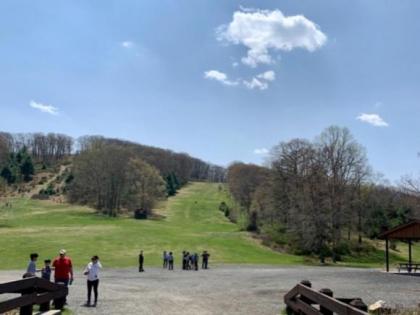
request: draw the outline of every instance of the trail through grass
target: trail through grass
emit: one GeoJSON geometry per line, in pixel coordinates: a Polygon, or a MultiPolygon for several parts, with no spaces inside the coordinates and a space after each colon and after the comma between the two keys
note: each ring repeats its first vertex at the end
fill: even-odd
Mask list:
{"type": "MultiPolygon", "coordinates": [[[[171,198],[157,211],[162,218],[154,220],[136,220],[127,217],[111,218],[96,214],[91,208],[23,198],[12,200],[13,208],[0,208],[0,269],[25,268],[30,252],[38,252],[40,256],[38,266],[42,265],[42,260],[46,258],[54,258],[60,248],[65,248],[73,259],[75,266],[81,267],[87,263],[92,255],[99,255],[104,265],[108,267],[121,267],[136,266],[139,249],[144,250],[146,265],[160,266],[163,250],[173,251],[175,255],[175,264],[180,265],[180,253],[184,250],[201,253],[204,249],[211,253],[211,263],[238,264],[268,264],[279,265],[302,264],[306,261],[305,257],[279,253],[262,246],[247,233],[239,231],[238,226],[228,221],[218,209],[220,202],[226,200],[227,196],[218,184],[204,183],[191,183],[180,191],[177,196],[171,198]]],[[[365,256],[353,257],[345,257],[346,261],[339,264],[349,266],[382,267],[384,263],[384,254],[379,243],[378,249],[365,256]]],[[[398,244],[398,251],[391,251],[391,263],[407,261],[406,244],[398,244]]],[[[420,246],[413,246],[413,259],[420,263],[420,246]]]]}
{"type": "Polygon", "coordinates": [[[201,253],[204,249],[210,251],[212,263],[280,264],[300,264],[304,261],[303,257],[278,253],[264,247],[254,240],[245,232],[239,231],[237,226],[229,222],[217,208],[224,197],[217,184],[201,183],[192,183],[180,191],[178,195],[168,200],[159,212],[164,218],[157,220],[135,220],[131,218],[109,218],[98,215],[90,208],[29,199],[14,199],[12,209],[0,209],[0,269],[25,268],[30,252],[38,252],[40,257],[39,267],[43,258],[54,258],[60,248],[65,248],[77,267],[87,263],[92,255],[99,255],[104,264],[109,267],[119,267],[136,266],[139,249],[144,250],[146,265],[160,265],[163,250],[174,251],[176,264],[180,264],[180,253],[184,250],[201,253]]]}

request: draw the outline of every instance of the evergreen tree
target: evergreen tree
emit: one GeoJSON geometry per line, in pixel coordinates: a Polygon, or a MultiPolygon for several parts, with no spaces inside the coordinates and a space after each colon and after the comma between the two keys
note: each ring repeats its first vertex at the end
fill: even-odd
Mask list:
{"type": "Polygon", "coordinates": [[[25,151],[25,154],[22,154],[21,162],[20,167],[20,172],[23,178],[23,180],[27,182],[31,180],[33,175],[34,175],[34,166],[32,160],[32,159],[25,151]]]}
{"type": "Polygon", "coordinates": [[[173,176],[173,174],[169,174],[166,178],[166,187],[167,195],[169,196],[173,196],[176,194],[177,190],[175,179],[176,177],[173,176]]]}
{"type": "Polygon", "coordinates": [[[5,166],[2,170],[0,174],[0,176],[4,178],[7,182],[9,184],[11,184],[15,182],[16,178],[13,173],[9,166],[5,166]]]}

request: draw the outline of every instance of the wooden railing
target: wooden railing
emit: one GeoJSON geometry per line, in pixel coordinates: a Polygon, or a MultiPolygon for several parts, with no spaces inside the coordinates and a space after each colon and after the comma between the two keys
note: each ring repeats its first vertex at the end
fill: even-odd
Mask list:
{"type": "Polygon", "coordinates": [[[299,284],[298,284],[284,296],[284,301],[287,306],[287,314],[294,314],[317,315],[330,315],[334,314],[343,315],[367,315],[367,307],[360,298],[333,298],[333,292],[329,289],[322,289],[319,291],[312,289],[310,281],[303,281],[299,284]]]}
{"type": "Polygon", "coordinates": [[[68,293],[68,288],[63,285],[52,283],[44,279],[35,277],[31,277],[11,282],[0,284],[0,294],[21,294],[21,296],[11,298],[8,300],[0,302],[0,314],[16,309],[20,309],[20,315],[32,315],[33,307],[34,303],[40,305],[40,311],[47,311],[50,307],[50,301],[54,301],[55,309],[62,309],[64,305],[65,299],[68,293]]]}

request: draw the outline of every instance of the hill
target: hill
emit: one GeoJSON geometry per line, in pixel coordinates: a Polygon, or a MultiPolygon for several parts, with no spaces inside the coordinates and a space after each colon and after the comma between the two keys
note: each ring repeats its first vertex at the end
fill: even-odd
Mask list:
{"type": "MultiPolygon", "coordinates": [[[[155,218],[150,220],[135,220],[130,217],[111,218],[99,215],[91,208],[58,203],[48,200],[35,200],[27,198],[12,198],[12,208],[0,208],[0,247],[2,251],[0,263],[0,269],[25,268],[29,252],[39,252],[41,259],[54,257],[60,248],[66,248],[73,259],[76,266],[82,266],[87,262],[90,256],[96,254],[100,256],[104,264],[109,267],[127,267],[136,265],[139,250],[143,248],[146,258],[146,265],[160,266],[163,249],[175,252],[176,265],[180,263],[179,257],[182,250],[197,251],[208,250],[211,254],[211,263],[238,264],[300,264],[312,262],[303,256],[297,256],[276,252],[259,244],[249,233],[240,231],[236,225],[228,221],[218,209],[219,203],[227,198],[226,193],[220,184],[194,182],[182,189],[175,197],[171,197],[157,209],[155,218]]],[[[380,249],[365,256],[346,257],[344,265],[365,266],[374,266],[379,267],[383,265],[383,251],[380,249]]],[[[399,246],[403,252],[392,252],[392,261],[403,261],[405,256],[405,246],[399,246]]],[[[414,250],[414,258],[420,259],[420,249],[417,245],[414,250]]],[[[383,244],[377,243],[379,249],[383,244]]]]}
{"type": "Polygon", "coordinates": [[[3,251],[0,268],[4,269],[23,268],[26,264],[29,253],[38,252],[41,258],[53,258],[60,248],[66,248],[77,266],[84,265],[91,255],[98,254],[105,265],[119,267],[133,266],[137,264],[137,256],[140,249],[145,250],[146,264],[160,266],[162,250],[173,250],[179,265],[179,255],[182,250],[197,251],[208,250],[211,254],[211,263],[298,264],[303,262],[303,257],[280,254],[262,246],[250,238],[248,233],[238,231],[237,226],[229,222],[217,208],[225,193],[219,190],[219,184],[203,183],[191,183],[181,190],[177,196],[171,198],[156,211],[159,214],[156,219],[142,221],[126,217],[111,218],[100,215],[90,208],[24,198],[16,198],[12,200],[12,208],[1,208],[0,223],[0,247],[3,251]]]}

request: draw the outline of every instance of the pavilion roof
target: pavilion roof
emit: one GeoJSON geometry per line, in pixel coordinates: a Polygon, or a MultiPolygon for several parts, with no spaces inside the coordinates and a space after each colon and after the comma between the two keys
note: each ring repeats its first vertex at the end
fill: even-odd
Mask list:
{"type": "Polygon", "coordinates": [[[420,240],[420,221],[419,219],[415,219],[405,224],[400,225],[393,228],[380,234],[378,238],[383,239],[406,240],[420,240]]]}

